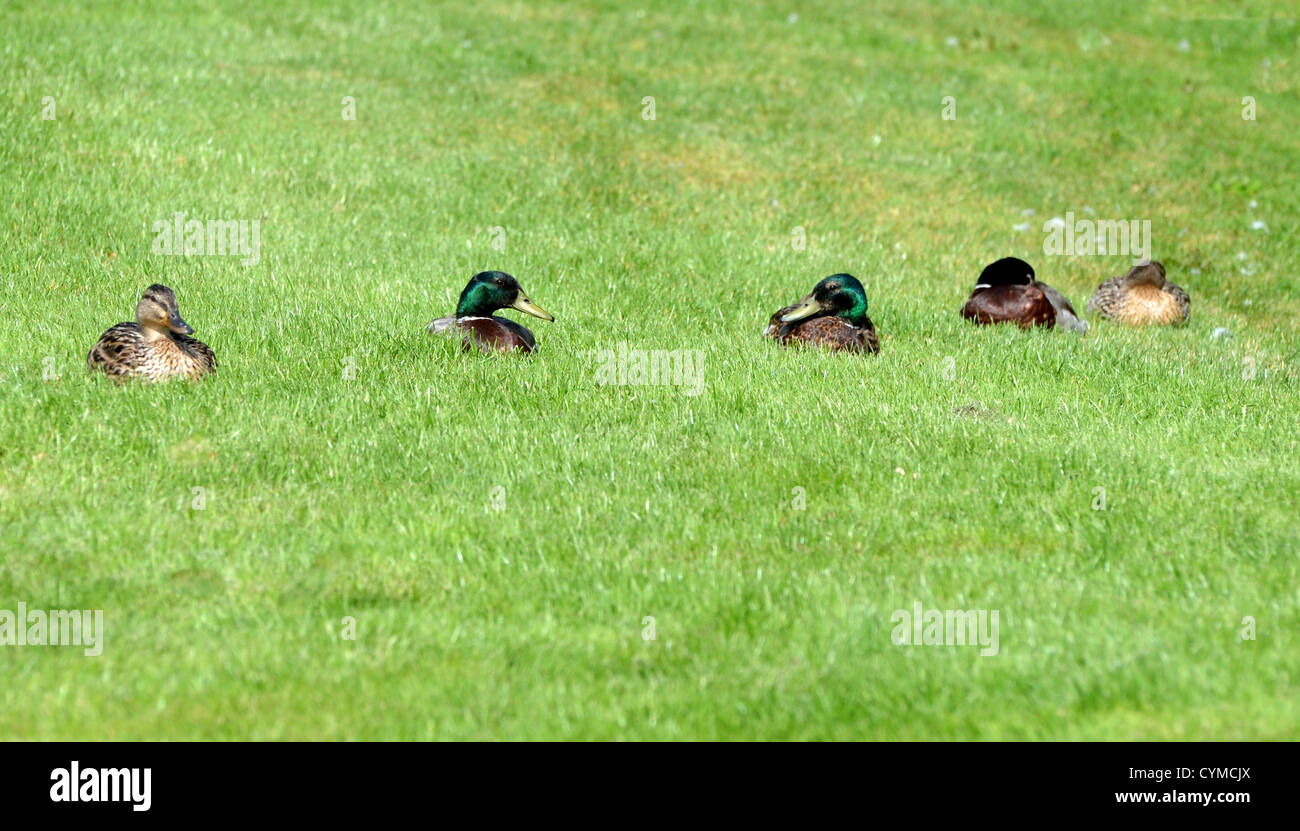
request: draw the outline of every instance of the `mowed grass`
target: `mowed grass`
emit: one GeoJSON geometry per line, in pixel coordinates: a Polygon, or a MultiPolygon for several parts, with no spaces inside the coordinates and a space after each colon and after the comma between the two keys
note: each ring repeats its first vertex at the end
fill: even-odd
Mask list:
{"type": "Polygon", "coordinates": [[[1297,27],[1286,4],[1098,3],[1064,13],[1028,3],[675,3],[646,3],[212,4],[186,14],[167,4],[41,5],[0,10],[7,36],[0,52],[0,314],[0,607],[103,609],[105,650],[0,646],[0,737],[33,739],[828,738],[1299,738],[1300,616],[1296,186],[1297,27]],[[1127,268],[1127,256],[1043,256],[1043,222],[1065,216],[1151,220],[1155,255],[1193,296],[1192,319],[1181,329],[1127,330],[1094,321],[1088,335],[970,327],[956,312],[984,263],[1021,255],[1080,308],[1098,282],[1127,268]],[[219,354],[220,373],[200,383],[118,386],[84,372],[86,350],[157,280],[176,289],[184,316],[219,354]],[[476,270],[509,270],[557,322],[527,320],[542,348],[527,360],[466,355],[425,333],[476,270]],[[759,337],[769,315],[838,270],[863,279],[883,345],[876,358],[784,350],[759,337]],[[618,347],[702,352],[704,390],[596,384],[596,351],[618,347]],[[260,220],[261,258],[153,255],[153,222],[189,218],[260,220]],[[893,645],[894,610],[997,609],[1000,650],[893,645]],[[1242,119],[1243,96],[1256,99],[1257,120],[1242,119]]]}

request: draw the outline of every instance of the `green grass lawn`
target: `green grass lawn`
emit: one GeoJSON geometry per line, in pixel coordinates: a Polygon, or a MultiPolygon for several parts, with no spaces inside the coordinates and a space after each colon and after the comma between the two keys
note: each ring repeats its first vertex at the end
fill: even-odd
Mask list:
{"type": "Polygon", "coordinates": [[[211,3],[195,14],[165,3],[43,4],[0,9],[0,220],[0,608],[103,609],[103,655],[72,647],[0,646],[0,737],[33,739],[442,738],[1300,738],[1299,410],[1297,57],[1300,33],[1288,3],[1102,3],[1063,10],[1028,2],[739,3],[611,3],[211,3]],[[984,263],[1020,255],[1077,306],[1129,256],[1044,256],[1044,221],[1070,211],[1081,217],[1151,220],[1154,255],[1192,296],[1192,320],[1180,329],[1128,330],[1094,320],[1087,335],[971,326],[956,313],[984,263]],[[221,371],[203,382],[119,386],[84,372],[88,348],[157,280],[176,289],[183,316],[217,352],[221,371]],[[526,319],[541,348],[522,360],[469,355],[425,332],[477,270],[510,271],[556,322],[526,319]],[[883,349],[875,358],[784,349],[759,336],[770,314],[838,270],[862,278],[883,349]],[[181,211],[187,218],[259,220],[261,259],[153,254],[153,225],[181,211]],[[924,608],[999,611],[999,650],[893,644],[893,612],[924,608]],[[705,375],[698,397],[675,386],[597,384],[598,349],[698,350],[705,375]]]}

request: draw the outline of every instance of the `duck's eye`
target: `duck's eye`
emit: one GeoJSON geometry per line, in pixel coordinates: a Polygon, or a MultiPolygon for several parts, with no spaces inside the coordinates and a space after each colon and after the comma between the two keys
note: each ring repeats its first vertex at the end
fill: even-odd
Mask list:
{"type": "Polygon", "coordinates": [[[495,282],[498,286],[503,286],[505,285],[504,280],[500,279],[496,279],[495,282]]]}
{"type": "Polygon", "coordinates": [[[827,287],[829,291],[834,292],[839,290],[840,286],[837,284],[832,284],[827,287]]]}

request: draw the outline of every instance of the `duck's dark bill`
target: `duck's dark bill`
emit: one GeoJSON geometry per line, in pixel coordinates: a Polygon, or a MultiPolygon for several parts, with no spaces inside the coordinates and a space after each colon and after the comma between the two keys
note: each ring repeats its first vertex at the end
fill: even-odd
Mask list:
{"type": "Polygon", "coordinates": [[[510,307],[547,321],[554,321],[553,316],[521,294],[510,307]]]}
{"type": "Polygon", "coordinates": [[[169,328],[174,332],[184,335],[190,335],[194,333],[193,328],[177,315],[172,315],[168,322],[169,328]]]}
{"type": "Polygon", "coordinates": [[[803,319],[817,313],[820,309],[819,305],[810,299],[806,299],[785,315],[781,317],[781,322],[791,322],[803,319]]]}

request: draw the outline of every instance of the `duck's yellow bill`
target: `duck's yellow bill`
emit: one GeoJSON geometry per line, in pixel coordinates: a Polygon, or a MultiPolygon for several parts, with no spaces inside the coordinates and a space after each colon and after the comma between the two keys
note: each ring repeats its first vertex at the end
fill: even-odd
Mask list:
{"type": "Polygon", "coordinates": [[[781,317],[781,322],[791,322],[801,320],[819,312],[820,306],[810,298],[806,298],[798,305],[789,312],[781,317]]]}
{"type": "Polygon", "coordinates": [[[512,308],[547,321],[554,321],[553,316],[527,298],[521,292],[516,298],[511,307],[512,308]]]}

